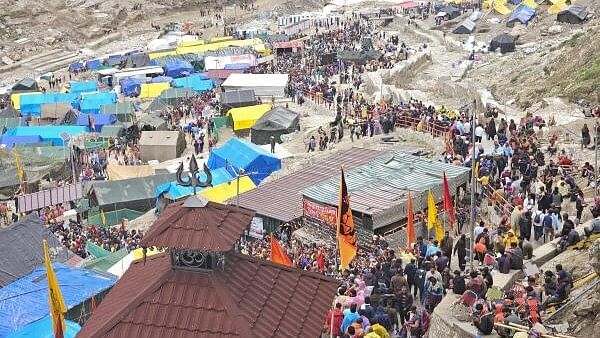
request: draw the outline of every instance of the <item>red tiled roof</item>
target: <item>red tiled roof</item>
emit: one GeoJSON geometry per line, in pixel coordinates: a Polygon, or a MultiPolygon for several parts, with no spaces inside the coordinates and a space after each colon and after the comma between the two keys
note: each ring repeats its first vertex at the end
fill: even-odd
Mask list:
{"type": "Polygon", "coordinates": [[[152,246],[207,251],[218,251],[222,252],[231,250],[245,229],[249,228],[252,219],[255,213],[252,211],[221,204],[210,202],[204,207],[198,208],[186,208],[181,206],[186,200],[182,200],[168,206],[150,228],[146,236],[142,239],[141,244],[148,247],[152,246]]]}
{"type": "Polygon", "coordinates": [[[320,335],[322,324],[338,286],[335,280],[310,272],[291,268],[235,253],[229,252],[225,260],[225,269],[208,272],[195,272],[172,269],[169,254],[160,254],[148,257],[145,265],[141,260],[135,262],[113,288],[78,334],[79,338],[94,337],[118,338],[127,337],[161,338],[212,337],[252,337],[256,338],[281,337],[316,337],[320,335]]]}
{"type": "Polygon", "coordinates": [[[364,164],[386,152],[382,151],[360,148],[352,148],[336,154],[331,155],[311,165],[302,168],[295,172],[273,181],[264,183],[255,189],[240,195],[240,206],[248,209],[255,210],[257,214],[273,218],[287,223],[292,220],[303,216],[302,190],[339,174],[341,165],[346,169],[351,169],[364,164]]]}

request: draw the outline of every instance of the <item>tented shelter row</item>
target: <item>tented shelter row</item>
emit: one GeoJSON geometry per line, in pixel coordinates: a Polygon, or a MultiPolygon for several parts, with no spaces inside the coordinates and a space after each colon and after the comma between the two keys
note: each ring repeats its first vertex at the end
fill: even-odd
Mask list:
{"type": "Polygon", "coordinates": [[[25,96],[41,94],[40,92],[22,92],[20,93],[12,93],[10,99],[11,97],[11,103],[15,110],[20,110],[21,107],[20,106],[21,98],[25,96]]]}
{"type": "Polygon", "coordinates": [[[67,103],[49,103],[41,105],[41,109],[40,118],[46,120],[51,120],[58,123],[62,123],[66,114],[73,109],[71,105],[67,103]]]}
{"type": "Polygon", "coordinates": [[[39,116],[41,113],[41,107],[43,104],[54,103],[66,103],[71,104],[72,107],[77,108],[77,100],[80,94],[62,93],[39,93],[31,95],[25,95],[20,97],[20,109],[22,114],[25,115],[29,114],[30,115],[39,116]]]}
{"type": "Polygon", "coordinates": [[[272,109],[270,104],[261,104],[259,105],[249,106],[245,107],[235,108],[229,110],[228,115],[231,116],[233,123],[233,128],[235,131],[248,129],[252,127],[256,121],[262,117],[265,113],[272,109]]]}
{"type": "Polygon", "coordinates": [[[95,81],[70,81],[69,86],[69,92],[72,93],[76,94],[88,92],[92,92],[97,91],[97,84],[99,84],[95,81]]]}
{"type": "Polygon", "coordinates": [[[77,125],[82,126],[86,126],[93,127],[94,132],[100,132],[105,125],[113,125],[116,121],[116,117],[111,114],[80,114],[77,118],[77,125]]]}

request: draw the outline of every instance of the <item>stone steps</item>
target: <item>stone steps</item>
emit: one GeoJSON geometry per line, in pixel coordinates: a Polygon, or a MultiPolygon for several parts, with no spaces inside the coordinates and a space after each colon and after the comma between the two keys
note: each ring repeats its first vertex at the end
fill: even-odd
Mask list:
{"type": "Polygon", "coordinates": [[[67,67],[71,64],[80,60],[81,60],[81,55],[74,53],[57,60],[55,60],[51,63],[46,64],[39,67],[40,68],[35,68],[36,71],[42,74],[47,72],[59,70],[67,67]]]}

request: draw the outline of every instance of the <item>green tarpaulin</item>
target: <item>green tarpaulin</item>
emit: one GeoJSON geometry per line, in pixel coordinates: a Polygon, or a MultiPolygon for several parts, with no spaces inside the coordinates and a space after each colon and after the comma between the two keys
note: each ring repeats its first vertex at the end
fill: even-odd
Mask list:
{"type": "Polygon", "coordinates": [[[127,249],[124,248],[112,253],[107,251],[108,253],[107,255],[102,257],[89,260],[83,262],[82,267],[86,269],[107,272],[111,267],[124,258],[128,254],[127,249]]]}
{"type": "Polygon", "coordinates": [[[92,242],[88,240],[86,243],[86,250],[89,254],[95,258],[100,258],[106,256],[110,254],[110,252],[106,250],[92,242]]]}
{"type": "Polygon", "coordinates": [[[138,211],[127,209],[121,209],[116,211],[104,212],[105,216],[106,224],[104,225],[102,224],[101,213],[96,214],[88,216],[88,225],[105,226],[112,226],[120,224],[122,219],[132,220],[142,215],[144,213],[138,211]]]}

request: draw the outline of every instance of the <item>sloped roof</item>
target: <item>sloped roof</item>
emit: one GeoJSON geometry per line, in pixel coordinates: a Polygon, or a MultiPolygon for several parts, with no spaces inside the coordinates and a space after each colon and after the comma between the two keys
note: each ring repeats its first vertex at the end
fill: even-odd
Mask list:
{"type": "Polygon", "coordinates": [[[572,4],[562,11],[558,13],[558,18],[559,18],[563,15],[568,14],[572,15],[576,17],[581,21],[585,20],[588,14],[587,8],[583,6],[576,4],[572,4]]]}
{"type": "Polygon", "coordinates": [[[466,19],[457,26],[453,31],[453,33],[458,34],[464,34],[473,32],[475,29],[476,24],[472,21],[470,19],[466,19]]]}
{"type": "Polygon", "coordinates": [[[155,194],[156,188],[161,184],[175,180],[175,174],[159,174],[140,178],[134,178],[115,181],[94,181],[90,193],[94,195],[99,207],[100,206],[110,205],[125,202],[146,200],[155,198],[155,194]]]}
{"type": "Polygon", "coordinates": [[[279,130],[293,128],[297,126],[299,118],[298,113],[292,111],[286,108],[282,107],[275,107],[266,113],[260,118],[256,121],[252,128],[254,130],[279,130]]]}
{"type": "Polygon", "coordinates": [[[4,287],[8,284],[30,273],[37,267],[44,264],[44,256],[42,246],[42,240],[47,240],[50,253],[54,262],[64,262],[75,255],[61,244],[58,240],[42,223],[39,218],[32,215],[6,228],[0,229],[0,248],[2,248],[2,253],[0,256],[0,286],[4,287]]]}
{"type": "Polygon", "coordinates": [[[265,338],[274,337],[318,337],[321,332],[322,322],[330,306],[337,287],[337,281],[312,272],[290,268],[259,259],[231,252],[227,254],[224,270],[218,269],[205,273],[172,269],[169,255],[159,254],[147,258],[145,263],[141,260],[133,263],[118,283],[109,293],[79,333],[78,337],[140,337],[153,338],[176,337],[202,337],[206,338],[227,337],[265,338]]]}
{"type": "Polygon", "coordinates": [[[228,91],[221,94],[220,100],[222,105],[225,105],[248,104],[250,105],[256,103],[256,99],[255,95],[254,90],[239,90],[235,91],[228,91]]]}
{"type": "Polygon", "coordinates": [[[176,146],[180,138],[180,132],[176,131],[142,131],[140,139],[138,144],[141,146],[162,146],[166,145],[171,146],[176,146]]]}
{"type": "Polygon", "coordinates": [[[232,249],[234,245],[244,230],[249,228],[254,212],[241,208],[210,202],[205,207],[191,208],[181,207],[185,201],[180,201],[170,205],[164,210],[145,236],[142,241],[142,245],[151,246],[177,248],[193,250],[228,251],[232,249]]]}

